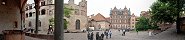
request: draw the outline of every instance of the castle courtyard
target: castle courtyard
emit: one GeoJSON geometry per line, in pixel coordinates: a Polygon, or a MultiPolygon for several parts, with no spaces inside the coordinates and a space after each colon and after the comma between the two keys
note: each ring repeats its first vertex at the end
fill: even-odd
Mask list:
{"type": "MultiPolygon", "coordinates": [[[[111,30],[112,32],[112,38],[107,38],[109,39],[103,38],[106,40],[185,40],[184,37],[185,39],[185,35],[178,34],[178,36],[175,31],[175,27],[174,27],[167,29],[167,30],[160,33],[156,35],[150,36],[149,36],[147,31],[142,31],[138,32],[138,35],[137,32],[134,31],[126,32],[126,35],[124,36],[121,35],[121,30],[120,32],[117,30],[111,30]]],[[[65,33],[64,36],[64,40],[87,40],[87,33],[65,33]]],[[[94,35],[94,40],[95,40],[95,36],[96,32],[98,32],[102,33],[104,31],[93,31],[94,35]]]]}

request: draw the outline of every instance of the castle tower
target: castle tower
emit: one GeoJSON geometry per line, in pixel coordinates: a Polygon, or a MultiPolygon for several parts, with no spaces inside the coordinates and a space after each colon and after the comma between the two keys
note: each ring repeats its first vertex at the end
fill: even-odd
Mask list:
{"type": "Polygon", "coordinates": [[[81,12],[80,10],[81,15],[86,16],[87,16],[87,1],[86,0],[82,0],[79,4],[79,5],[81,9],[80,8],[81,12]]]}
{"type": "Polygon", "coordinates": [[[74,4],[74,0],[69,0],[68,3],[70,5],[74,4]]]}

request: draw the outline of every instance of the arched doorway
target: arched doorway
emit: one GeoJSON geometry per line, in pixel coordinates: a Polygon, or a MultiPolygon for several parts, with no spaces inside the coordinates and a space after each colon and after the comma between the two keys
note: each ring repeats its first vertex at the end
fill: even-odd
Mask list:
{"type": "Polygon", "coordinates": [[[80,30],[80,20],[78,18],[76,21],[76,30],[80,30]]]}

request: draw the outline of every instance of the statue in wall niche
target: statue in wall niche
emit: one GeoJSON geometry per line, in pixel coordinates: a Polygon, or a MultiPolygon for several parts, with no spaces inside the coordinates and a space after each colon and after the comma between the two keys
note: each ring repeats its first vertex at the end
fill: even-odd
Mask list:
{"type": "Polygon", "coordinates": [[[18,22],[16,21],[14,21],[14,28],[18,28],[18,22]]]}

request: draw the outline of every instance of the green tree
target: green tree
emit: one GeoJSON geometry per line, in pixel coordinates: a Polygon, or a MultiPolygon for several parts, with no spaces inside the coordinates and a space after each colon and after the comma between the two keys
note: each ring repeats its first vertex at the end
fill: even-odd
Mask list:
{"type": "MultiPolygon", "coordinates": [[[[65,6],[64,9],[64,17],[69,18],[71,13],[73,13],[70,11],[74,10],[65,6]]],[[[52,19],[49,19],[49,25],[54,26],[54,18],[50,18],[52,19]]],[[[66,19],[62,19],[64,20],[64,29],[68,29],[67,28],[68,21],[66,19]]]]}
{"type": "Polygon", "coordinates": [[[65,6],[64,9],[64,16],[68,18],[71,16],[69,15],[73,12],[71,12],[73,9],[65,6]]]}
{"type": "Polygon", "coordinates": [[[157,2],[153,3],[152,7],[151,5],[151,11],[152,9],[151,14],[151,19],[156,23],[172,23],[176,22],[177,24],[177,31],[179,32],[180,27],[179,26],[179,17],[184,14],[180,13],[184,10],[184,6],[183,6],[185,3],[185,1],[183,0],[158,0],[157,2]]]}
{"type": "Polygon", "coordinates": [[[152,20],[151,20],[148,18],[146,18],[142,16],[142,18],[141,16],[136,24],[136,30],[139,31],[145,31],[149,29],[157,29],[159,27],[157,25],[153,24],[152,25],[152,20]]]}
{"type": "Polygon", "coordinates": [[[170,22],[168,23],[173,23],[177,20],[178,12],[177,14],[178,10],[177,12],[178,8],[174,7],[177,5],[173,5],[169,3],[166,3],[158,1],[156,2],[151,6],[151,11],[152,9],[151,14],[151,18],[154,22],[163,23],[170,22]]]}

